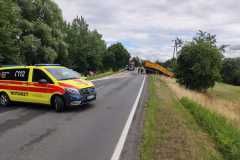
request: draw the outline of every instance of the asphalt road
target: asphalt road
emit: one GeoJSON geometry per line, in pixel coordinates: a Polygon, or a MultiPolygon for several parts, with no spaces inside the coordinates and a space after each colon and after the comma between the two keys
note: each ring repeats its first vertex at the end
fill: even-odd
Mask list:
{"type": "Polygon", "coordinates": [[[125,72],[117,75],[100,80],[94,82],[97,88],[97,100],[92,104],[70,109],[63,113],[56,113],[54,110],[47,106],[19,104],[15,104],[7,108],[0,108],[0,160],[110,160],[114,151],[133,106],[140,89],[144,76],[140,76],[133,72],[129,73],[125,72]]]}

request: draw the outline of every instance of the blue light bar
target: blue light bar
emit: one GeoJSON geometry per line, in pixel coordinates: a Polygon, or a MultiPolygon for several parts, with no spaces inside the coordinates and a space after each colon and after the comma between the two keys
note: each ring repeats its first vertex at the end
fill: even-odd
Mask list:
{"type": "Polygon", "coordinates": [[[61,66],[61,64],[36,64],[33,66],[61,66]]]}

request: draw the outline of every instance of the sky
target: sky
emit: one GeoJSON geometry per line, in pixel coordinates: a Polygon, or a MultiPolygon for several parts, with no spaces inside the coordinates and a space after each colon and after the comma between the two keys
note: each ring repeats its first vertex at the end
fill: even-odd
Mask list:
{"type": "Polygon", "coordinates": [[[138,56],[144,59],[164,61],[172,57],[173,49],[173,41],[177,36],[185,41],[190,41],[199,29],[217,35],[218,46],[223,44],[230,45],[225,54],[226,57],[240,57],[240,2],[237,0],[54,0],[62,10],[63,16],[66,21],[70,22],[77,16],[82,16],[85,18],[91,29],[96,29],[102,34],[105,41],[110,45],[117,42],[121,42],[128,49],[132,56],[138,56]]]}

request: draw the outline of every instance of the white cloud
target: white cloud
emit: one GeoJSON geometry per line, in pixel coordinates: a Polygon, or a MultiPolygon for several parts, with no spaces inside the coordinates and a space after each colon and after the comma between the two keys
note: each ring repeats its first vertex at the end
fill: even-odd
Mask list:
{"type": "MultiPolygon", "coordinates": [[[[196,31],[200,29],[206,31],[216,34],[219,44],[229,44],[235,46],[240,44],[240,5],[237,0],[194,0],[196,1],[188,0],[117,0],[119,1],[111,0],[100,1],[98,0],[90,0],[86,1],[82,0],[55,0],[63,11],[64,18],[68,21],[70,21],[78,15],[85,17],[91,28],[96,29],[104,36],[104,38],[109,44],[118,41],[123,42],[133,55],[137,55],[143,58],[154,60],[158,59],[164,61],[172,56],[172,40],[178,36],[186,40],[190,40],[192,36],[194,36],[196,31]]],[[[233,57],[240,56],[239,48],[238,50],[232,50],[231,47],[225,55],[229,57],[233,57]]]]}

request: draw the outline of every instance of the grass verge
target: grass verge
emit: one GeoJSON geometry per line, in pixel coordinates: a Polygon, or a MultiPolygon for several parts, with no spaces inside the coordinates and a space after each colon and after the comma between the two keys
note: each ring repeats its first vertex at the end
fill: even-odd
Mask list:
{"type": "Polygon", "coordinates": [[[211,89],[209,89],[207,93],[202,93],[190,90],[183,87],[176,83],[175,79],[170,79],[165,77],[161,77],[161,80],[165,82],[175,95],[180,99],[184,97],[187,97],[195,102],[202,105],[204,107],[205,107],[211,111],[219,113],[227,119],[231,121],[236,127],[240,128],[240,97],[240,87],[230,85],[221,83],[217,83],[215,87],[211,89]]]}
{"type": "Polygon", "coordinates": [[[180,101],[184,106],[194,117],[196,121],[203,129],[207,131],[211,138],[215,140],[217,148],[222,154],[224,158],[224,159],[231,160],[239,160],[240,158],[240,131],[236,128],[231,125],[225,118],[213,112],[211,112],[205,108],[191,100],[187,98],[182,98],[180,101]]]}
{"type": "Polygon", "coordinates": [[[145,115],[143,136],[140,153],[140,160],[166,160],[173,159],[184,160],[188,159],[199,160],[223,160],[222,155],[217,151],[214,143],[210,137],[200,128],[191,114],[184,108],[175,95],[164,82],[157,76],[149,76],[149,85],[148,83],[149,98],[147,103],[145,107],[145,115]]]}
{"type": "Polygon", "coordinates": [[[156,125],[157,127],[156,118],[156,114],[158,106],[158,99],[156,93],[156,89],[154,86],[154,77],[150,77],[149,80],[148,90],[149,98],[146,108],[147,110],[145,113],[144,134],[143,132],[144,137],[143,142],[141,148],[141,159],[144,160],[150,160],[154,159],[154,151],[156,135],[157,134],[156,131],[157,130],[156,125]]]}

